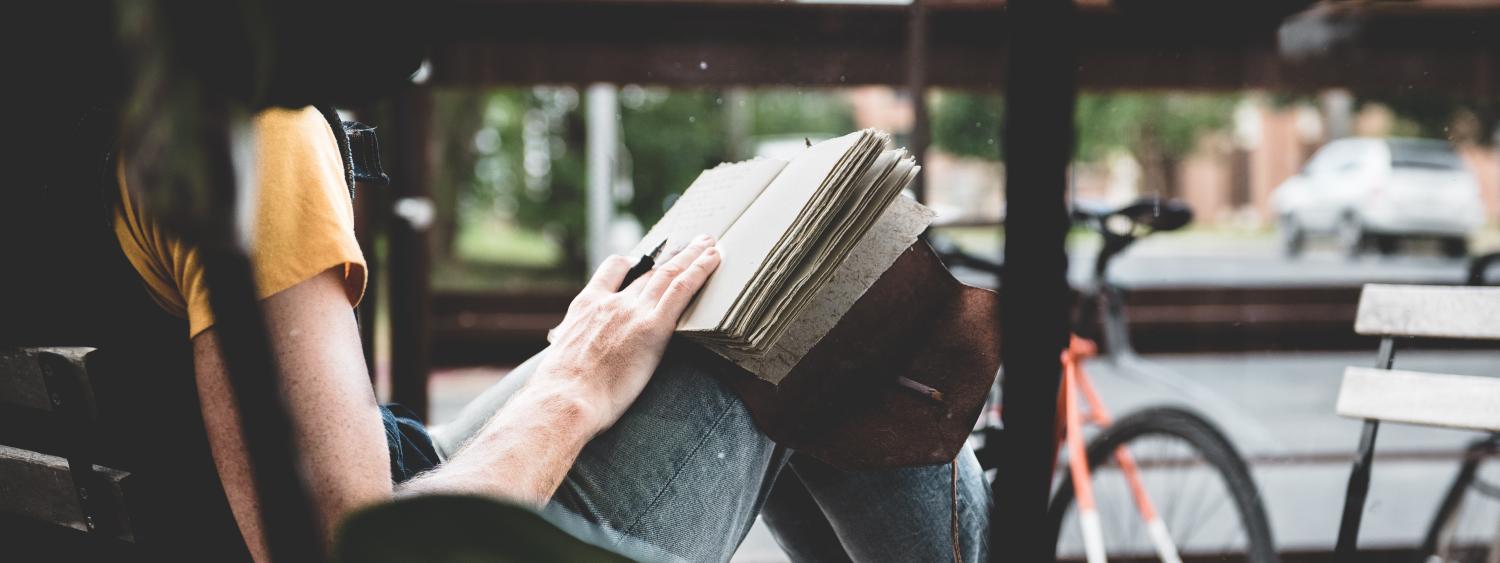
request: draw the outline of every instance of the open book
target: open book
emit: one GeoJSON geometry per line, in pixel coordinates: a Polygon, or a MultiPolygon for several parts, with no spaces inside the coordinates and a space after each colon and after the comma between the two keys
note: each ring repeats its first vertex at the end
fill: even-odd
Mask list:
{"type": "Polygon", "coordinates": [[[632,252],[639,255],[666,239],[669,249],[682,247],[699,233],[717,236],[723,261],[681,318],[677,331],[772,383],[784,376],[931,221],[932,213],[909,199],[892,206],[920,169],[904,149],[891,149],[888,133],[865,130],[816,144],[790,160],[759,159],[723,165],[704,171],[632,252]]]}

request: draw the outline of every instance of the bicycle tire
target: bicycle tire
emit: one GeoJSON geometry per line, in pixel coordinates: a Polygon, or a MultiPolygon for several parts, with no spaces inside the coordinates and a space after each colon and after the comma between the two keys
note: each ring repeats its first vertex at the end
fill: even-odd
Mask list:
{"type": "MultiPolygon", "coordinates": [[[[1223,486],[1233,498],[1235,510],[1244,531],[1244,560],[1253,563],[1280,563],[1270,527],[1259,491],[1244,460],[1224,434],[1202,417],[1185,409],[1174,407],[1157,407],[1134,413],[1117,421],[1090,440],[1086,450],[1089,466],[1097,484],[1101,464],[1113,461],[1113,453],[1120,447],[1153,436],[1176,438],[1196,452],[1221,479],[1223,486]]],[[[1055,545],[1062,549],[1064,520],[1073,504],[1074,496],[1071,475],[1064,471],[1064,475],[1049,505],[1047,523],[1055,545]]],[[[1155,503],[1162,490],[1156,490],[1150,494],[1155,503]]],[[[1096,490],[1096,497],[1101,505],[1107,500],[1096,490]]],[[[1211,556],[1219,562],[1223,554],[1211,556]]],[[[1184,553],[1184,559],[1191,560],[1188,553],[1184,553]]],[[[1152,553],[1146,560],[1156,560],[1152,553]]]]}
{"type": "Polygon", "coordinates": [[[1455,545],[1454,536],[1473,531],[1474,526],[1465,526],[1460,520],[1465,517],[1472,492],[1496,502],[1494,486],[1479,478],[1479,466],[1485,461],[1500,455],[1500,438],[1492,437],[1471,444],[1465,451],[1464,461],[1445,494],[1426,531],[1416,561],[1424,563],[1437,562],[1452,562],[1485,561],[1489,559],[1489,547],[1484,541],[1494,541],[1492,512],[1480,517],[1485,532],[1480,543],[1469,545],[1455,545]]]}

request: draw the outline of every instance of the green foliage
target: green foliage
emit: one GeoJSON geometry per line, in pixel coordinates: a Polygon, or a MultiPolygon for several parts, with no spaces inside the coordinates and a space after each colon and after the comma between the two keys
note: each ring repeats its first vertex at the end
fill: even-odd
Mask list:
{"type": "Polygon", "coordinates": [[[522,227],[539,230],[562,248],[563,268],[580,272],[586,267],[583,249],[584,232],[584,123],[579,110],[579,94],[572,88],[537,87],[526,91],[503,90],[489,93],[483,117],[485,126],[474,135],[474,145],[479,155],[474,166],[475,183],[472,199],[460,198],[461,204],[486,204],[509,215],[522,227]]]}
{"type": "Polygon", "coordinates": [[[1394,134],[1468,142],[1489,145],[1495,142],[1495,131],[1500,125],[1500,102],[1428,95],[1369,97],[1357,99],[1357,106],[1372,102],[1383,104],[1390,108],[1399,118],[1394,134]],[[1454,124],[1461,122],[1461,117],[1468,117],[1474,130],[1455,131],[1454,124]]]}
{"type": "Polygon", "coordinates": [[[765,136],[820,133],[827,134],[844,134],[854,129],[852,111],[848,100],[834,92],[796,89],[759,90],[749,95],[749,103],[752,113],[750,136],[765,136]]]}
{"type": "Polygon", "coordinates": [[[638,97],[632,93],[622,94],[621,133],[629,158],[633,190],[620,209],[648,227],[656,222],[665,211],[669,197],[686,189],[702,170],[728,159],[726,117],[723,93],[715,91],[673,91],[657,90],[638,97]]]}
{"type": "Polygon", "coordinates": [[[937,93],[933,98],[930,116],[931,120],[932,144],[937,148],[951,154],[995,160],[1002,156],[1001,134],[1004,105],[1002,96],[949,91],[937,93]]]}
{"type": "Polygon", "coordinates": [[[1111,150],[1127,150],[1133,153],[1144,144],[1153,146],[1165,158],[1179,159],[1191,151],[1198,137],[1207,132],[1230,127],[1238,97],[1234,95],[1196,94],[1160,94],[1126,93],[1122,94],[1084,94],[1079,96],[1076,109],[1077,137],[1077,158],[1086,161],[1098,160],[1111,150]]]}
{"type": "MultiPolygon", "coordinates": [[[[441,146],[443,152],[472,152],[472,157],[444,156],[442,165],[453,169],[439,174],[442,183],[462,193],[441,203],[472,210],[453,214],[459,218],[489,214],[504,216],[526,230],[542,232],[556,249],[534,248],[529,256],[559,256],[562,268],[578,272],[584,268],[586,167],[586,132],[580,92],[570,87],[538,87],[529,89],[503,89],[484,92],[478,126],[461,121],[476,119],[472,110],[436,108],[434,128],[440,131],[454,130],[459,139],[441,146]],[[459,142],[467,135],[472,143],[459,142]]],[[[731,146],[745,147],[749,137],[792,134],[841,134],[854,128],[847,99],[835,92],[791,90],[759,91],[736,97],[719,90],[673,90],[624,86],[619,93],[621,137],[624,148],[619,169],[630,173],[632,190],[619,194],[618,212],[649,226],[661,217],[672,197],[686,189],[702,170],[732,158],[731,146]],[[729,123],[735,111],[742,112],[738,131],[729,123]]],[[[461,251],[473,250],[472,238],[461,232],[453,237],[461,251]]],[[[446,102],[461,103],[472,98],[453,93],[438,99],[439,106],[446,102]]],[[[493,253],[469,257],[494,259],[493,253]]]]}

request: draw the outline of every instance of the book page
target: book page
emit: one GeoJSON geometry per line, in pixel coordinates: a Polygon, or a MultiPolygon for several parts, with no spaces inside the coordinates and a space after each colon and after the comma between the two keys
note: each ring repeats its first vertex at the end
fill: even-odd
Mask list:
{"type": "Polygon", "coordinates": [[[679,323],[678,330],[695,331],[711,331],[717,328],[731,307],[760,268],[769,253],[781,240],[812,197],[864,133],[857,132],[821,143],[807,150],[786,164],[755,201],[728,229],[719,240],[718,248],[722,257],[721,263],[706,283],[679,323]]]}
{"type": "Polygon", "coordinates": [[[876,223],[854,247],[826,285],[819,289],[808,304],[792,322],[786,333],[763,355],[748,354],[719,345],[704,346],[767,381],[777,384],[836,325],[843,315],[917,239],[935,217],[934,212],[910,198],[898,197],[885,210],[876,223]]]}
{"type": "Polygon", "coordinates": [[[652,250],[665,238],[668,242],[658,262],[663,261],[684,247],[699,235],[706,233],[720,239],[786,165],[787,161],[772,159],[756,159],[737,163],[725,164],[704,171],[630,252],[627,256],[633,259],[652,250]]]}

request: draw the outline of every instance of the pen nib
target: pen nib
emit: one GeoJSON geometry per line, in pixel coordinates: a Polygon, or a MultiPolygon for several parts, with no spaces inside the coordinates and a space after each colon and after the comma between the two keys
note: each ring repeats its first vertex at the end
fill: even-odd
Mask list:
{"type": "Polygon", "coordinates": [[[647,254],[653,261],[657,260],[660,256],[666,245],[669,239],[663,238],[663,240],[653,249],[647,254]]]}

